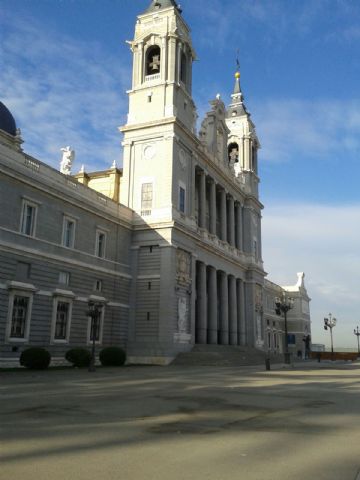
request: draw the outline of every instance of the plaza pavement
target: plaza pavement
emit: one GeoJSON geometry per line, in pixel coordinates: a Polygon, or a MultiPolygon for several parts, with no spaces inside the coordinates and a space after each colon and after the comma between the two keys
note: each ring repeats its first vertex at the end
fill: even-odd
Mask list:
{"type": "Polygon", "coordinates": [[[268,372],[262,367],[144,367],[106,368],[90,373],[86,370],[71,370],[0,372],[0,386],[1,480],[188,480],[357,480],[360,466],[360,364],[320,364],[308,362],[286,370],[280,365],[268,372]]]}

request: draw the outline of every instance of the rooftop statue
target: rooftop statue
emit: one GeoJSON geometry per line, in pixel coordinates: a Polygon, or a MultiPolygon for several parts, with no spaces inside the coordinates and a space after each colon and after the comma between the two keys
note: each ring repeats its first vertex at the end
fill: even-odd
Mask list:
{"type": "Polygon", "coordinates": [[[75,156],[75,151],[69,146],[60,149],[63,153],[62,155],[62,159],[60,163],[60,172],[66,175],[70,175],[71,173],[72,164],[74,160],[75,156]]]}

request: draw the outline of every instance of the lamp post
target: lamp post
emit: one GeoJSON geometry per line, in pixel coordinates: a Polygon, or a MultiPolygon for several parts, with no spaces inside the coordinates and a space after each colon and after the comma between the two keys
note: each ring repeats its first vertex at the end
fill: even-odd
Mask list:
{"type": "Polygon", "coordinates": [[[336,326],[337,320],[337,319],[333,317],[331,313],[328,314],[329,318],[324,318],[324,329],[327,330],[329,329],[330,330],[331,342],[331,347],[332,359],[334,354],[333,343],[333,333],[332,331],[335,326],[336,326]]]}
{"type": "Polygon", "coordinates": [[[354,333],[357,337],[358,351],[358,357],[360,356],[360,352],[359,337],[360,335],[359,326],[357,326],[356,331],[354,328],[354,333]]]}
{"type": "Polygon", "coordinates": [[[284,318],[285,341],[284,343],[285,345],[284,360],[286,364],[290,364],[290,355],[288,349],[288,336],[287,315],[288,311],[292,309],[294,305],[294,299],[288,297],[284,291],[281,298],[277,297],[275,300],[275,306],[276,306],[275,310],[276,314],[280,316],[283,312],[284,318]]]}
{"type": "Polygon", "coordinates": [[[102,303],[96,303],[92,301],[88,301],[88,310],[86,314],[91,320],[90,336],[90,340],[92,340],[91,358],[88,370],[90,372],[95,372],[96,370],[95,366],[96,334],[98,327],[98,320],[100,316],[102,307],[102,303]]]}

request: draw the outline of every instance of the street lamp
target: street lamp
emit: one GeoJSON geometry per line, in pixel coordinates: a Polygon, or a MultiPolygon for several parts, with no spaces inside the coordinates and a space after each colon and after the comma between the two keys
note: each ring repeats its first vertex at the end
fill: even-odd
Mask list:
{"type": "Polygon", "coordinates": [[[360,335],[359,326],[357,326],[356,331],[354,328],[354,333],[357,337],[358,351],[358,356],[360,356],[360,352],[359,337],[360,335]]]}
{"type": "Polygon", "coordinates": [[[96,303],[90,300],[88,303],[88,310],[86,314],[91,320],[90,336],[90,340],[92,340],[92,344],[91,357],[89,366],[88,371],[91,372],[95,372],[96,368],[95,367],[95,351],[96,337],[96,333],[98,329],[98,321],[100,317],[103,305],[100,303],[96,303]]]}
{"type": "Polygon", "coordinates": [[[284,315],[284,319],[285,341],[285,345],[284,360],[286,364],[290,364],[290,355],[288,349],[288,336],[287,315],[288,311],[292,309],[294,305],[294,298],[288,298],[284,291],[281,298],[277,297],[275,300],[275,307],[276,305],[275,311],[277,315],[281,316],[282,312],[284,315]]]}
{"type": "Polygon", "coordinates": [[[331,348],[332,358],[334,353],[333,344],[333,336],[332,329],[336,326],[337,320],[336,318],[332,317],[332,315],[333,314],[329,313],[329,318],[324,318],[324,328],[326,331],[329,327],[330,331],[331,339],[331,348]]]}

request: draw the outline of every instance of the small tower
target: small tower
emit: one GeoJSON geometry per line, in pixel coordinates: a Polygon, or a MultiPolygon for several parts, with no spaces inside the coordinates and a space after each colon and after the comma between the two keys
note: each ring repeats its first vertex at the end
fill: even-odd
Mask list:
{"type": "Polygon", "coordinates": [[[248,112],[244,103],[244,96],[241,89],[240,82],[240,71],[235,72],[235,85],[233,94],[231,95],[232,101],[228,108],[226,122],[230,131],[228,143],[228,148],[229,162],[233,165],[236,176],[243,175],[246,179],[246,182],[251,188],[252,193],[258,196],[257,190],[258,180],[258,159],[257,154],[260,144],[256,134],[255,126],[251,119],[250,113],[248,112]]]}

